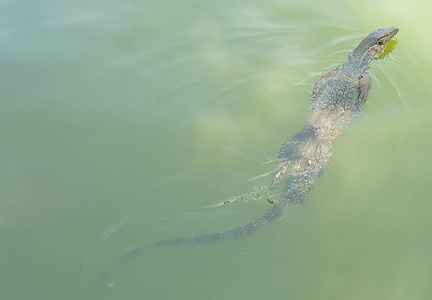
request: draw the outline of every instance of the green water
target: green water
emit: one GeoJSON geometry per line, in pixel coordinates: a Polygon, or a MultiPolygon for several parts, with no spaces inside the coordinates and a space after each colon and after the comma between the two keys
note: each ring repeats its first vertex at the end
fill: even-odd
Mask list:
{"type": "Polygon", "coordinates": [[[324,299],[429,299],[432,292],[432,219],[431,215],[432,121],[431,1],[324,1],[136,1],[7,1],[3,1],[0,23],[0,146],[1,152],[0,187],[0,299],[324,299]],[[373,29],[392,26],[400,27],[393,52],[372,64],[373,85],[366,106],[350,127],[335,143],[329,166],[306,201],[285,213],[282,219],[245,239],[214,244],[151,249],[123,264],[116,262],[128,247],[155,242],[161,239],[222,231],[252,221],[271,207],[264,197],[282,140],[301,130],[313,85],[324,70],[343,62],[351,50],[373,29]]]}

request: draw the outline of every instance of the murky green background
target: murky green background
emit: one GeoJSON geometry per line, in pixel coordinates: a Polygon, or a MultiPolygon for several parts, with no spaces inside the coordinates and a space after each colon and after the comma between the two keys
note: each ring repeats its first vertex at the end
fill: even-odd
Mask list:
{"type": "Polygon", "coordinates": [[[428,299],[432,293],[432,203],[431,199],[432,137],[432,51],[430,1],[241,1],[29,1],[5,0],[0,13],[0,241],[0,299],[316,299],[428,299]],[[373,86],[364,110],[345,133],[335,141],[331,163],[306,202],[286,212],[282,219],[248,238],[223,243],[151,249],[124,264],[116,262],[127,248],[168,238],[221,231],[252,221],[270,208],[264,196],[281,142],[301,130],[313,85],[324,70],[343,62],[351,50],[372,30],[397,25],[400,29],[394,51],[372,64],[373,86]]]}

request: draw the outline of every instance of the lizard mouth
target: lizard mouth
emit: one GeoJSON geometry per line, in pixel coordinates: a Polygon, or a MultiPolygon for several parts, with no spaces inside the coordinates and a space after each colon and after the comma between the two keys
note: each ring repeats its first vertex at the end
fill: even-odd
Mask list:
{"type": "Polygon", "coordinates": [[[398,33],[399,29],[400,28],[394,27],[390,27],[392,28],[388,28],[384,34],[378,39],[378,45],[380,45],[385,46],[389,41],[391,39],[398,33]]]}
{"type": "Polygon", "coordinates": [[[398,33],[399,29],[400,28],[394,27],[393,27],[386,29],[382,29],[382,31],[385,31],[382,35],[378,40],[375,46],[372,46],[372,53],[375,52],[374,55],[374,59],[378,59],[383,57],[386,56],[386,51],[388,55],[388,53],[391,52],[394,47],[388,47],[388,44],[393,37],[398,33]],[[392,49],[387,49],[387,48],[391,48],[392,49]]]}
{"type": "Polygon", "coordinates": [[[395,27],[390,28],[390,30],[391,30],[389,34],[389,39],[393,38],[399,31],[399,28],[395,27]]]}

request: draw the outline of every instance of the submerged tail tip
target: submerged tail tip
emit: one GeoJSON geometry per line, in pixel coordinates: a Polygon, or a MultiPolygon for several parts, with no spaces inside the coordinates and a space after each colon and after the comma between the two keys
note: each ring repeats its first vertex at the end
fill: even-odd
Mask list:
{"type": "Polygon", "coordinates": [[[143,252],[143,251],[146,247],[133,246],[133,247],[128,248],[125,252],[118,260],[121,264],[130,258],[135,256],[138,255],[143,252]]]}

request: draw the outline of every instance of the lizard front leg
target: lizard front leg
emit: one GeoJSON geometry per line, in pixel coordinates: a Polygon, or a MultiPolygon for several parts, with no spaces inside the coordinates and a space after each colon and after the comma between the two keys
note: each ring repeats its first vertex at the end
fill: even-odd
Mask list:
{"type": "Polygon", "coordinates": [[[372,82],[372,78],[371,74],[367,71],[363,72],[365,73],[362,73],[359,79],[359,96],[357,102],[357,107],[358,111],[360,111],[365,103],[368,96],[368,93],[371,87],[372,82]]]}

